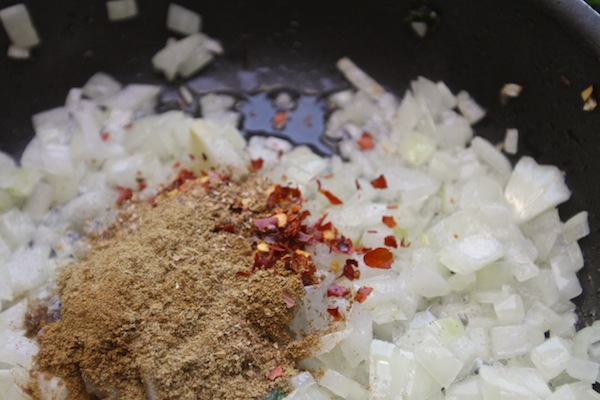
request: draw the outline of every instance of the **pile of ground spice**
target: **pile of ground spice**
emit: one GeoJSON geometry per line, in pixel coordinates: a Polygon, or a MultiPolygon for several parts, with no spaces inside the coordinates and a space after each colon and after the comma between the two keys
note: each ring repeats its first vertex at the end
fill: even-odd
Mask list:
{"type": "Polygon", "coordinates": [[[61,302],[60,319],[44,325],[38,336],[40,351],[34,361],[35,371],[61,377],[69,390],[69,399],[117,398],[122,399],[257,399],[277,387],[285,387],[287,378],[299,372],[295,368],[298,361],[309,356],[317,338],[292,339],[286,330],[296,303],[302,295],[302,272],[293,272],[281,262],[269,268],[256,268],[258,232],[255,221],[274,215],[268,204],[269,183],[252,175],[242,182],[234,182],[215,173],[201,178],[185,181],[182,186],[163,193],[150,202],[140,201],[129,204],[112,227],[93,238],[93,247],[85,261],[64,268],[58,279],[58,289],[61,302]]]}

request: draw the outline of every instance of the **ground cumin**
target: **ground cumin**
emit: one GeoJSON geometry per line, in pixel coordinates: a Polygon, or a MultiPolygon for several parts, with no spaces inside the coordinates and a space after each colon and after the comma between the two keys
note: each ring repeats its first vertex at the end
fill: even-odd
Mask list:
{"type": "Polygon", "coordinates": [[[62,377],[69,391],[69,399],[115,398],[124,399],[256,399],[278,386],[285,386],[286,378],[298,372],[294,369],[297,361],[308,356],[316,338],[293,341],[286,328],[293,311],[288,300],[301,297],[302,283],[300,275],[280,266],[247,274],[253,266],[256,231],[253,220],[273,213],[267,205],[267,183],[254,176],[238,184],[217,175],[186,182],[182,188],[158,196],[153,203],[139,202],[130,204],[113,226],[93,239],[93,248],[84,261],[65,268],[59,276],[58,287],[61,303],[60,320],[44,325],[38,336],[40,351],[34,361],[35,371],[62,377]],[[281,367],[284,376],[277,376],[281,367]]]}

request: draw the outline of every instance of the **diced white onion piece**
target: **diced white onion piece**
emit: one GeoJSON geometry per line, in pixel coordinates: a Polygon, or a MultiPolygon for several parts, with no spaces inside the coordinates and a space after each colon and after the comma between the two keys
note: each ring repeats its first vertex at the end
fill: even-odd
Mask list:
{"type": "Polygon", "coordinates": [[[40,40],[25,4],[20,3],[0,10],[0,20],[11,41],[15,46],[26,49],[33,47],[39,44],[40,40]]]}
{"type": "MultiPolygon", "coordinates": [[[[195,66],[200,65],[196,59],[200,53],[204,58],[204,53],[197,52],[206,39],[204,34],[196,33],[179,40],[170,42],[162,49],[153,56],[152,63],[155,69],[163,72],[168,80],[173,80],[184,63],[192,56],[195,61],[189,61],[195,66]]],[[[185,71],[189,72],[193,69],[190,67],[186,67],[185,71]]]]}
{"type": "Polygon", "coordinates": [[[31,248],[22,247],[16,250],[6,265],[8,270],[13,291],[15,297],[40,286],[48,279],[48,257],[50,252],[49,248],[42,246],[31,248]]]}
{"type": "Polygon", "coordinates": [[[367,360],[369,356],[371,342],[373,337],[372,320],[371,314],[359,303],[354,303],[348,317],[348,325],[352,330],[350,334],[341,342],[340,347],[346,359],[351,367],[356,367],[363,361],[367,360]]]}
{"type": "Polygon", "coordinates": [[[30,53],[29,49],[26,48],[22,48],[11,44],[8,48],[7,52],[7,56],[10,58],[20,60],[29,59],[30,57],[30,53]]]}
{"type": "Polygon", "coordinates": [[[578,399],[577,394],[570,384],[566,384],[558,387],[546,400],[583,400],[580,398],[578,399]]]}
{"type": "Polygon", "coordinates": [[[410,23],[410,25],[413,30],[419,37],[424,38],[426,35],[428,27],[426,23],[418,21],[415,21],[410,23]]]}
{"type": "Polygon", "coordinates": [[[432,339],[427,339],[415,349],[415,356],[418,361],[433,377],[442,387],[447,388],[456,378],[465,364],[446,348],[432,339]]]}
{"type": "Polygon", "coordinates": [[[40,182],[35,187],[32,193],[25,203],[23,210],[34,223],[40,223],[52,205],[52,187],[46,183],[40,182]]]}
{"type": "Polygon", "coordinates": [[[101,101],[101,104],[112,109],[116,109],[138,111],[148,104],[154,105],[161,88],[158,86],[143,84],[129,84],[122,90],[110,97],[101,101]]]}
{"type": "Polygon", "coordinates": [[[499,259],[504,255],[504,248],[500,242],[490,235],[480,234],[482,235],[474,235],[463,238],[458,238],[453,245],[449,245],[443,248],[440,252],[440,262],[452,271],[458,274],[468,274],[474,272],[499,259]]]}
{"type": "Polygon", "coordinates": [[[471,143],[472,147],[481,160],[491,166],[493,170],[497,172],[502,177],[508,177],[512,171],[512,168],[509,160],[488,141],[480,137],[474,137],[471,143]]]}
{"type": "Polygon", "coordinates": [[[501,359],[506,359],[527,353],[544,342],[544,332],[537,328],[526,325],[512,325],[510,326],[498,326],[491,328],[490,333],[492,351],[495,357],[501,359]]]}
{"type": "Polygon", "coordinates": [[[246,161],[242,154],[242,151],[246,144],[245,140],[237,129],[232,126],[220,126],[208,121],[196,119],[190,128],[190,150],[197,160],[199,168],[208,168],[212,166],[227,164],[233,166],[236,170],[241,171],[246,170],[246,161]]]}
{"type": "Polygon", "coordinates": [[[347,400],[365,400],[369,399],[369,393],[362,385],[333,370],[328,369],[319,380],[319,384],[329,390],[333,393],[347,400]]]}
{"type": "Polygon", "coordinates": [[[502,366],[496,365],[495,366],[483,365],[478,372],[481,379],[481,390],[483,395],[482,399],[545,399],[552,393],[544,380],[535,369],[518,367],[507,368],[502,366]]]}
{"type": "Polygon", "coordinates": [[[543,377],[548,381],[559,375],[566,368],[571,357],[571,345],[564,339],[558,337],[553,337],[531,351],[531,359],[534,364],[543,377]]]}
{"type": "Polygon", "coordinates": [[[511,128],[506,130],[504,142],[504,151],[508,154],[515,155],[518,150],[518,145],[519,133],[517,129],[511,128]]]}
{"type": "Polygon", "coordinates": [[[88,97],[88,98],[100,101],[114,95],[122,89],[122,85],[113,77],[103,72],[98,72],[91,77],[82,88],[82,94],[88,97]]]}
{"type": "Polygon", "coordinates": [[[197,47],[180,65],[177,71],[179,75],[183,78],[188,78],[200,70],[211,62],[214,58],[211,52],[201,47],[197,47]]]}
{"type": "Polygon", "coordinates": [[[518,97],[523,89],[523,86],[513,83],[507,83],[502,87],[501,92],[501,96],[512,97],[518,97]]]}
{"type": "Polygon", "coordinates": [[[572,243],[590,234],[590,228],[588,222],[588,214],[586,211],[582,211],[569,219],[565,222],[564,227],[564,232],[565,238],[568,244],[572,243]]]}
{"type": "Polygon", "coordinates": [[[353,84],[358,89],[363,91],[373,98],[376,98],[382,95],[385,91],[381,85],[380,85],[372,78],[363,71],[347,57],[344,57],[337,61],[337,67],[347,80],[353,84]]]}
{"type": "Polygon", "coordinates": [[[474,101],[466,91],[460,91],[457,96],[457,106],[462,115],[468,120],[471,125],[473,125],[481,120],[485,116],[486,112],[482,107],[474,101]]]}
{"type": "Polygon", "coordinates": [[[0,364],[7,364],[13,367],[17,367],[18,366],[27,368],[31,363],[32,358],[38,351],[38,346],[34,341],[23,336],[21,332],[17,331],[5,330],[0,333],[0,364]]]}
{"type": "Polygon", "coordinates": [[[567,374],[573,378],[583,382],[593,383],[597,380],[600,366],[598,363],[588,360],[581,359],[576,357],[571,357],[567,363],[566,370],[567,374]]]}
{"type": "Polygon", "coordinates": [[[0,369],[0,393],[2,393],[3,398],[7,400],[29,400],[32,398],[30,396],[25,394],[17,383],[15,382],[15,378],[13,374],[13,370],[4,369],[0,369]]]}
{"type": "Polygon", "coordinates": [[[120,21],[130,19],[137,16],[138,12],[136,0],[110,0],[106,2],[106,4],[108,17],[109,21],[120,21]]]}
{"type": "Polygon", "coordinates": [[[170,3],[168,9],[167,14],[166,27],[170,30],[183,35],[189,35],[200,32],[201,28],[201,18],[199,14],[175,3],[170,3]]]}
{"type": "Polygon", "coordinates": [[[0,216],[0,237],[2,237],[11,248],[14,248],[27,245],[33,236],[36,228],[27,215],[17,209],[12,209],[0,216]]]}
{"type": "Polygon", "coordinates": [[[571,194],[565,183],[562,173],[555,166],[540,165],[530,157],[522,157],[516,165],[505,189],[505,198],[512,208],[516,218],[519,223],[525,222],[535,217],[545,211],[567,200],[571,194]]]}
{"type": "Polygon", "coordinates": [[[509,296],[505,299],[501,301],[494,303],[494,310],[500,322],[504,324],[518,324],[522,322],[525,315],[524,307],[520,296],[515,294],[509,296]]]}

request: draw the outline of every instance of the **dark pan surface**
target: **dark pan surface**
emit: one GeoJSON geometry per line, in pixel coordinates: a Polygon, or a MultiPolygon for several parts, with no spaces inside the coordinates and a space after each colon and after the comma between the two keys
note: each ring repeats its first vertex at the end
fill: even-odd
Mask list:
{"type": "MultiPolygon", "coordinates": [[[[600,232],[600,108],[590,113],[582,111],[581,91],[592,83],[600,91],[600,18],[580,0],[438,0],[427,3],[441,15],[441,23],[424,39],[418,39],[403,20],[409,11],[423,2],[382,0],[370,2],[349,1],[221,0],[183,1],[177,3],[198,10],[204,18],[203,31],[223,42],[227,53],[189,84],[196,90],[231,89],[240,92],[266,85],[270,87],[285,86],[322,92],[347,86],[333,65],[340,56],[348,56],[385,86],[400,96],[410,81],[419,75],[446,81],[452,90],[467,89],[490,113],[476,128],[477,133],[495,141],[502,140],[505,128],[516,127],[520,130],[520,153],[534,156],[539,162],[556,164],[566,172],[568,184],[575,194],[561,209],[563,220],[581,210],[589,210],[592,234],[582,242],[587,265],[580,275],[585,291],[577,300],[582,312],[582,325],[589,324],[600,309],[600,232]],[[498,90],[507,82],[519,83],[526,88],[521,96],[503,107],[499,101],[498,90]],[[562,76],[571,82],[567,87],[562,76]]],[[[27,2],[43,42],[30,61],[18,62],[6,58],[7,38],[0,33],[0,149],[18,156],[33,133],[29,118],[31,114],[62,104],[69,88],[82,85],[95,72],[104,71],[125,82],[165,83],[160,75],[151,70],[150,58],[171,35],[165,28],[167,0],[139,1],[140,16],[134,20],[112,24],[107,21],[104,1],[57,0],[27,2]]],[[[1,7],[15,3],[2,0],[1,7]]]]}

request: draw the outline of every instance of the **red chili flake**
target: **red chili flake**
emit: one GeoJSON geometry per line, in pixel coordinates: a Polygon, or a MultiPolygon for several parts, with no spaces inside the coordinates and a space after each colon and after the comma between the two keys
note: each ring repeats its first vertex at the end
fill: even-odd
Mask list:
{"type": "Polygon", "coordinates": [[[270,371],[269,375],[269,379],[273,381],[275,379],[283,376],[283,366],[279,365],[278,365],[270,371]]]}
{"type": "Polygon", "coordinates": [[[343,235],[339,237],[335,243],[332,243],[332,250],[336,252],[347,254],[351,253],[352,252],[354,248],[353,247],[352,241],[348,238],[343,235]]]}
{"type": "Polygon", "coordinates": [[[268,217],[266,218],[254,219],[253,222],[256,227],[261,231],[277,230],[278,219],[275,217],[268,217]]]}
{"type": "Polygon", "coordinates": [[[356,260],[352,259],[347,259],[343,268],[343,271],[342,276],[344,276],[351,281],[359,278],[360,276],[360,272],[358,269],[358,263],[356,260]]]}
{"type": "Polygon", "coordinates": [[[367,230],[366,232],[368,233],[375,234],[379,231],[375,230],[367,230]]]}
{"type": "Polygon", "coordinates": [[[178,161],[174,163],[172,167],[174,169],[178,169],[181,165],[181,163],[182,162],[178,161]]]}
{"type": "Polygon", "coordinates": [[[173,182],[162,191],[167,192],[168,192],[181,186],[184,182],[188,180],[195,179],[196,177],[194,173],[188,170],[184,169],[183,169],[179,171],[177,176],[173,182]]]}
{"type": "Polygon", "coordinates": [[[390,269],[393,261],[393,255],[388,249],[379,247],[381,248],[376,248],[368,252],[364,255],[364,261],[367,266],[374,268],[386,269],[390,269]]]}
{"type": "Polygon", "coordinates": [[[133,127],[133,123],[128,123],[124,125],[123,128],[128,130],[132,128],[133,127]]]}
{"type": "Polygon", "coordinates": [[[358,180],[359,179],[355,179],[355,184],[356,190],[361,190],[361,186],[358,180]]]}
{"type": "Polygon", "coordinates": [[[327,311],[334,319],[334,321],[340,321],[341,319],[341,315],[338,307],[334,308],[328,308],[327,311]]]}
{"type": "Polygon", "coordinates": [[[101,140],[105,142],[109,140],[110,138],[110,133],[108,132],[102,132],[100,136],[101,136],[101,140]]]}
{"type": "Polygon", "coordinates": [[[248,277],[251,276],[251,272],[247,271],[237,271],[236,274],[240,276],[248,277]]]}
{"type": "Polygon", "coordinates": [[[387,206],[387,209],[398,209],[399,207],[400,206],[393,204],[391,204],[387,206]]]}
{"type": "Polygon", "coordinates": [[[398,248],[398,244],[395,237],[393,235],[389,235],[384,238],[384,242],[385,246],[396,248],[398,248]]]}
{"type": "Polygon", "coordinates": [[[288,117],[285,111],[277,111],[275,115],[272,119],[272,123],[274,128],[280,130],[285,128],[286,123],[288,119],[288,117]]]}
{"type": "Polygon", "coordinates": [[[329,191],[324,189],[320,189],[319,192],[326,196],[329,201],[332,205],[338,205],[342,204],[342,201],[330,192],[329,191]]]}
{"type": "Polygon", "coordinates": [[[138,184],[138,191],[143,191],[147,186],[147,185],[146,181],[142,178],[137,178],[136,180],[138,184]]]}
{"type": "Polygon", "coordinates": [[[262,158],[259,158],[255,160],[251,160],[251,166],[253,170],[259,170],[262,168],[264,161],[262,158]]]}
{"type": "Polygon", "coordinates": [[[127,188],[120,186],[116,186],[116,190],[118,191],[118,197],[116,203],[116,204],[120,206],[121,205],[127,200],[131,198],[133,194],[133,190],[129,188],[127,188]]]}
{"type": "Polygon", "coordinates": [[[301,193],[299,189],[286,186],[276,185],[267,200],[267,204],[269,208],[274,208],[279,205],[287,201],[292,202],[298,201],[300,199],[301,193]]]}
{"type": "Polygon", "coordinates": [[[287,291],[284,291],[283,296],[283,300],[287,308],[293,308],[296,304],[295,298],[287,291]]]}
{"type": "Polygon", "coordinates": [[[222,232],[220,231],[231,233],[235,233],[235,226],[233,225],[222,225],[220,226],[214,226],[216,227],[212,230],[215,232],[222,232]]]}
{"type": "Polygon", "coordinates": [[[374,188],[379,189],[383,189],[387,188],[387,182],[384,176],[385,175],[380,175],[380,176],[372,181],[371,180],[371,184],[374,188]]]}
{"type": "Polygon", "coordinates": [[[372,136],[369,132],[364,132],[358,140],[357,143],[361,150],[369,150],[374,148],[375,144],[375,143],[372,136]]]}
{"type": "Polygon", "coordinates": [[[355,248],[356,253],[361,254],[367,253],[368,252],[372,250],[372,248],[361,246],[359,246],[355,248]]]}
{"type": "Polygon", "coordinates": [[[191,153],[188,153],[188,157],[189,157],[191,161],[194,161],[196,157],[191,153]]]}
{"type": "Polygon", "coordinates": [[[331,296],[338,297],[343,297],[350,293],[349,289],[343,286],[334,283],[328,288],[327,295],[329,297],[333,297],[331,296]]]}
{"type": "Polygon", "coordinates": [[[410,242],[405,241],[405,238],[402,238],[401,241],[400,246],[404,248],[408,247],[410,246],[410,242]]]}
{"type": "Polygon", "coordinates": [[[368,287],[363,287],[359,288],[357,293],[354,299],[360,303],[364,302],[368,296],[372,293],[373,289],[374,288],[368,287]]]}
{"type": "Polygon", "coordinates": [[[453,236],[456,240],[457,238],[458,240],[459,236],[458,234],[454,234],[453,236]]]}
{"type": "Polygon", "coordinates": [[[394,228],[397,224],[394,217],[392,216],[382,216],[382,222],[387,226],[390,228],[394,228]]]}

